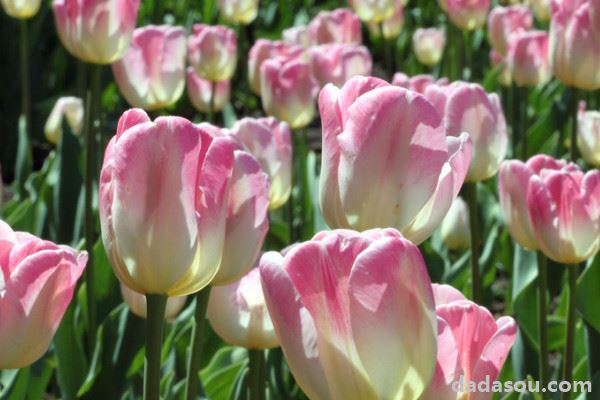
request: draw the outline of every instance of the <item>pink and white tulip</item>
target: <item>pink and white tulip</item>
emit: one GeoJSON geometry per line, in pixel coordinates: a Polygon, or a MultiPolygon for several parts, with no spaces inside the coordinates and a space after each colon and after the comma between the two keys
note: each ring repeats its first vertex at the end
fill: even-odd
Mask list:
{"type": "Polygon", "coordinates": [[[537,19],[543,22],[550,20],[551,14],[551,4],[552,0],[531,0],[531,7],[537,19]]]}
{"type": "Polygon", "coordinates": [[[448,212],[441,223],[440,230],[441,240],[446,247],[451,250],[465,250],[470,248],[470,236],[469,213],[468,205],[466,203],[461,197],[457,197],[453,202],[448,212]]]}
{"type": "Polygon", "coordinates": [[[528,7],[523,5],[508,6],[510,7],[497,6],[493,8],[488,17],[488,36],[491,46],[495,50],[503,57],[507,54],[511,36],[531,29],[533,25],[533,17],[528,7]]]}
{"type": "Polygon", "coordinates": [[[534,86],[546,84],[550,81],[552,74],[548,56],[549,42],[548,34],[544,31],[529,31],[516,34],[511,39],[507,56],[507,63],[510,69],[513,80],[519,86],[534,86]]]}
{"type": "Polygon", "coordinates": [[[422,257],[417,247],[393,229],[360,232],[341,230],[319,233],[312,240],[296,245],[284,257],[274,252],[267,253],[261,258],[260,269],[265,299],[285,356],[296,381],[310,399],[396,399],[417,400],[430,381],[434,369],[436,353],[436,320],[430,280],[422,257]]]}
{"type": "Polygon", "coordinates": [[[58,34],[65,48],[73,55],[83,61],[96,64],[110,64],[121,58],[129,46],[136,23],[140,0],[53,0],[52,5],[58,34]]]}
{"type": "Polygon", "coordinates": [[[34,16],[39,10],[41,4],[41,0],[0,0],[0,4],[8,16],[19,19],[28,19],[34,16]]]}
{"type": "Polygon", "coordinates": [[[414,32],[412,40],[413,40],[413,49],[418,60],[423,64],[430,66],[438,64],[442,58],[446,41],[446,37],[445,33],[442,29],[430,28],[426,29],[420,28],[414,32]]]}
{"type": "Polygon", "coordinates": [[[235,31],[222,25],[215,25],[195,24],[192,29],[192,33],[188,40],[188,56],[190,64],[201,78],[211,81],[219,81],[230,80],[233,76],[235,71],[237,59],[237,39],[235,31]]]}
{"type": "Polygon", "coordinates": [[[193,67],[188,67],[187,72],[187,87],[189,99],[196,110],[206,113],[211,109],[211,94],[213,90],[213,85],[215,90],[212,107],[212,112],[221,111],[230,100],[231,82],[227,80],[213,82],[200,78],[196,73],[193,67]]]}
{"type": "Polygon", "coordinates": [[[286,60],[296,59],[302,56],[305,51],[304,47],[299,46],[279,41],[271,41],[264,39],[258,39],[251,48],[248,55],[248,75],[251,87],[254,92],[259,95],[261,94],[261,69],[263,62],[269,59],[280,58],[286,60]]]}
{"type": "Polygon", "coordinates": [[[80,98],[68,96],[70,97],[62,97],[57,100],[45,124],[44,131],[46,138],[51,144],[57,144],[62,134],[63,119],[65,119],[71,131],[74,135],[80,135],[83,125],[84,111],[83,102],[80,98]]]}
{"type": "Polygon", "coordinates": [[[348,0],[348,3],[353,9],[362,21],[369,23],[373,23],[378,24],[392,17],[396,8],[397,3],[401,3],[396,0],[379,0],[375,1],[371,0],[348,0]]]}
{"type": "Polygon", "coordinates": [[[397,86],[417,92],[421,94],[425,93],[427,87],[431,85],[435,85],[444,86],[448,84],[448,80],[445,78],[441,78],[436,81],[436,78],[431,75],[427,75],[425,74],[421,75],[409,76],[403,73],[399,72],[394,74],[392,82],[393,85],[397,86]]]}
{"type": "Polygon", "coordinates": [[[311,47],[312,43],[311,37],[307,26],[295,26],[290,28],[284,29],[282,33],[283,42],[293,45],[302,46],[300,47],[306,48],[311,47]]]}
{"type": "Polygon", "coordinates": [[[441,0],[444,4],[445,9],[450,19],[455,25],[461,29],[471,31],[481,27],[485,24],[490,6],[490,0],[441,0]]]}
{"type": "MultiPolygon", "coordinates": [[[[120,289],[123,299],[133,314],[141,318],[146,319],[147,317],[147,309],[146,296],[132,290],[122,283],[120,283],[120,289]]],[[[187,296],[181,296],[179,297],[170,297],[167,299],[164,318],[169,321],[173,321],[184,306],[187,300],[187,296]]]]}
{"type": "Polygon", "coordinates": [[[580,109],[578,117],[578,134],[577,141],[578,147],[581,152],[583,158],[587,163],[600,168],[600,111],[585,111],[585,102],[580,109]]]}
{"type": "Polygon", "coordinates": [[[73,296],[77,281],[83,272],[89,256],[84,252],[78,253],[70,247],[57,245],[23,232],[15,232],[4,222],[0,220],[0,320],[0,369],[12,369],[23,368],[33,363],[44,355],[73,296]]]}
{"type": "Polygon", "coordinates": [[[380,227],[392,227],[398,229],[411,241],[419,243],[428,238],[441,222],[461,188],[471,160],[471,143],[466,133],[457,137],[446,137],[440,115],[431,103],[418,93],[394,86],[374,77],[354,77],[340,89],[329,84],[320,92],[319,103],[323,129],[323,150],[320,185],[320,204],[325,221],[332,228],[348,228],[360,231],[380,227]]]}
{"type": "Polygon", "coordinates": [[[321,86],[331,83],[337,86],[341,86],[352,77],[358,75],[370,76],[372,69],[372,58],[367,48],[363,46],[343,44],[332,44],[326,45],[315,46],[309,49],[309,55],[312,73],[319,84],[321,86]]]}
{"type": "Polygon", "coordinates": [[[151,25],[134,30],[131,45],[121,60],[112,65],[114,77],[121,92],[131,106],[148,110],[155,110],[165,108],[177,102],[183,93],[185,85],[186,41],[183,27],[157,26],[151,25]]]}
{"type": "Polygon", "coordinates": [[[391,17],[384,19],[381,23],[369,22],[367,25],[373,36],[377,37],[381,36],[382,31],[384,39],[393,39],[398,37],[402,31],[404,24],[404,8],[401,1],[394,4],[394,11],[391,17]]]}
{"type": "Polygon", "coordinates": [[[311,44],[316,45],[333,43],[358,44],[362,43],[361,26],[361,22],[357,15],[349,9],[341,8],[330,11],[322,11],[309,23],[308,28],[309,36],[311,40],[311,44]]]}
{"type": "Polygon", "coordinates": [[[223,253],[229,194],[234,166],[234,144],[231,139],[211,136],[209,132],[180,117],[161,117],[152,122],[145,112],[133,108],[122,115],[119,121],[116,134],[106,147],[100,180],[99,207],[103,243],[115,273],[121,282],[137,292],[144,294],[165,294],[169,296],[181,296],[197,292],[208,284],[218,272],[223,253]]]}
{"type": "Polygon", "coordinates": [[[247,25],[251,23],[256,18],[258,11],[258,6],[259,0],[219,0],[219,6],[220,14],[225,20],[236,24],[247,25]]]}

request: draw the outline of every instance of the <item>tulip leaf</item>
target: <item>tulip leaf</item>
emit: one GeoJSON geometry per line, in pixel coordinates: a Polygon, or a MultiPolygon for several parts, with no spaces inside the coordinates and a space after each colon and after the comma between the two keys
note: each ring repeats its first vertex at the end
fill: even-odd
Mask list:
{"type": "Polygon", "coordinates": [[[227,346],[222,348],[216,353],[207,367],[200,372],[201,377],[203,382],[206,394],[211,400],[229,400],[235,390],[236,382],[238,376],[247,363],[246,357],[241,357],[246,353],[242,350],[227,346]]]}
{"type": "Polygon", "coordinates": [[[596,294],[600,293],[600,256],[596,256],[591,264],[586,268],[578,279],[577,292],[577,308],[583,319],[597,331],[600,332],[600,297],[596,294]]]}
{"type": "Polygon", "coordinates": [[[32,171],[33,166],[31,144],[28,136],[25,116],[21,115],[19,119],[18,139],[18,143],[15,166],[15,176],[14,191],[18,199],[23,199],[27,196],[25,188],[25,183],[32,171]]]}

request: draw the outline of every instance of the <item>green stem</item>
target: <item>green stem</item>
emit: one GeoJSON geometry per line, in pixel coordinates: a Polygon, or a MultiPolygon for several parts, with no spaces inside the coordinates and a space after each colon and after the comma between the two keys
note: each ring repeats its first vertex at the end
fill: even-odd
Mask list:
{"type": "Polygon", "coordinates": [[[26,124],[26,129],[30,142],[32,138],[31,113],[30,73],[29,56],[29,39],[28,20],[23,18],[20,22],[20,46],[21,68],[21,88],[22,110],[22,114],[24,115],[26,124]]]}
{"type": "Polygon", "coordinates": [[[214,118],[214,109],[215,95],[217,82],[213,81],[211,81],[211,90],[209,103],[209,107],[208,111],[206,115],[206,119],[208,123],[212,123],[214,118]]]}
{"type": "Polygon", "coordinates": [[[266,400],[266,364],[263,350],[248,350],[249,362],[249,369],[250,377],[249,381],[250,393],[250,400],[266,400]]]}
{"type": "Polygon", "coordinates": [[[477,195],[477,182],[467,182],[465,186],[469,208],[470,235],[471,247],[471,269],[472,293],[473,301],[478,304],[481,304],[481,282],[479,264],[479,233],[477,195]]]}
{"type": "Polygon", "coordinates": [[[570,156],[572,162],[576,162],[578,157],[577,142],[578,116],[578,112],[579,104],[578,106],[579,93],[577,88],[573,87],[572,89],[571,102],[571,106],[570,104],[572,115],[571,117],[572,121],[571,133],[570,156]]]}
{"type": "Polygon", "coordinates": [[[160,383],[161,355],[164,323],[165,307],[166,309],[167,296],[163,295],[147,294],[146,297],[147,309],[146,332],[145,367],[144,368],[144,391],[143,396],[144,400],[160,400],[160,383]]]}
{"type": "Polygon", "coordinates": [[[512,101],[510,112],[511,129],[512,133],[512,148],[513,152],[512,157],[514,158],[518,158],[518,145],[520,140],[520,136],[521,100],[519,97],[518,88],[514,82],[513,83],[510,89],[511,94],[510,97],[512,101]]]}
{"type": "Polygon", "coordinates": [[[463,65],[462,74],[462,79],[466,81],[472,78],[473,74],[472,67],[471,53],[470,38],[470,32],[465,29],[462,33],[462,49],[464,61],[463,65]]]}
{"type": "MultiPolygon", "coordinates": [[[[576,290],[578,271],[578,265],[567,265],[568,271],[568,304],[566,328],[566,340],[564,352],[563,373],[562,381],[571,382],[573,373],[574,353],[575,330],[576,318],[575,310],[576,296],[576,290]]],[[[566,392],[562,394],[562,400],[570,400],[570,394],[566,392]]]]}
{"type": "Polygon", "coordinates": [[[203,334],[206,318],[206,312],[211,289],[211,287],[209,286],[195,294],[196,300],[196,305],[194,317],[194,324],[192,332],[192,341],[188,361],[186,382],[185,391],[187,400],[195,400],[197,397],[199,379],[198,374],[200,363],[202,348],[203,334]]]}
{"type": "Polygon", "coordinates": [[[527,139],[528,117],[527,113],[528,103],[528,90],[525,86],[520,89],[519,95],[521,106],[520,126],[521,138],[521,160],[527,160],[528,141],[527,139]]]}
{"type": "MultiPolygon", "coordinates": [[[[544,254],[540,250],[537,253],[538,279],[538,318],[539,340],[539,364],[540,378],[542,387],[546,387],[549,381],[548,348],[547,314],[547,260],[544,254]]],[[[543,398],[548,397],[543,394],[543,398]]]]}
{"type": "Polygon", "coordinates": [[[385,64],[386,77],[389,78],[393,75],[394,71],[392,69],[392,60],[391,62],[392,53],[391,55],[392,50],[390,46],[389,40],[386,39],[384,35],[384,27],[383,22],[380,22],[378,26],[379,27],[380,39],[381,37],[383,47],[385,64]]]}
{"type": "Polygon", "coordinates": [[[152,19],[153,23],[158,25],[162,24],[161,5],[161,0],[154,0],[152,7],[152,19]]]}

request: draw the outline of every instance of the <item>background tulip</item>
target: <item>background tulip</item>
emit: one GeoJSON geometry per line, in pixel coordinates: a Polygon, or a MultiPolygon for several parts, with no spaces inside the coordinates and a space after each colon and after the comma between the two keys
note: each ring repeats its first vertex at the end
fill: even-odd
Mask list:
{"type": "Polygon", "coordinates": [[[462,29],[471,31],[481,27],[485,24],[490,4],[490,0],[440,0],[444,2],[446,11],[451,21],[458,27],[462,29]]]}
{"type": "Polygon", "coordinates": [[[392,84],[401,87],[418,92],[424,94],[427,87],[434,84],[444,86],[448,83],[446,78],[441,78],[436,81],[436,78],[431,75],[421,74],[423,75],[417,75],[410,77],[403,73],[396,73],[393,77],[392,84]]]}
{"type": "MultiPolygon", "coordinates": [[[[143,319],[147,319],[147,305],[145,296],[132,290],[122,283],[120,283],[120,290],[124,301],[130,309],[132,313],[143,319]]],[[[179,297],[169,297],[167,300],[164,318],[169,321],[174,320],[185,304],[188,296],[181,296],[179,297]]]]}
{"type": "Polygon", "coordinates": [[[86,62],[97,64],[110,64],[121,58],[129,46],[132,34],[135,27],[140,0],[53,0],[52,5],[58,34],[64,46],[72,55],[86,62]]]}
{"type": "Polygon", "coordinates": [[[82,99],[75,97],[61,97],[56,102],[45,124],[44,131],[46,138],[51,144],[57,144],[61,135],[63,123],[63,119],[65,118],[72,133],[76,135],[80,134],[83,126],[84,109],[82,99]]]}
{"type": "Polygon", "coordinates": [[[502,68],[498,76],[498,82],[503,86],[507,87],[512,85],[512,77],[510,69],[506,62],[505,58],[501,57],[493,48],[490,52],[490,64],[495,68],[502,68]]]}
{"type": "Polygon", "coordinates": [[[457,138],[446,138],[439,113],[424,97],[417,93],[393,86],[376,78],[354,77],[340,89],[328,84],[320,93],[319,104],[323,128],[323,150],[320,185],[320,202],[325,221],[331,228],[351,228],[359,231],[377,227],[394,227],[415,243],[423,241],[437,228],[460,189],[470,162],[471,146],[467,134],[457,138]],[[411,186],[410,192],[404,189],[411,186]]]}
{"type": "Polygon", "coordinates": [[[380,23],[393,16],[397,0],[381,0],[377,1],[365,0],[348,0],[349,5],[352,7],[362,21],[370,23],[380,23]]]}
{"type": "Polygon", "coordinates": [[[261,68],[264,61],[275,58],[281,58],[286,60],[293,59],[300,57],[305,51],[304,47],[294,45],[279,41],[271,41],[264,39],[258,39],[251,48],[248,55],[248,75],[251,88],[255,93],[260,95],[261,91],[261,68]]]}
{"type": "Polygon", "coordinates": [[[202,24],[195,24],[191,35],[188,40],[188,57],[190,63],[201,78],[212,81],[217,81],[230,80],[233,76],[236,67],[237,57],[237,41],[236,34],[233,30],[221,25],[214,26],[202,24]]]}
{"type": "Polygon", "coordinates": [[[311,37],[307,26],[295,26],[290,28],[284,29],[282,32],[282,37],[284,42],[290,44],[299,46],[307,48],[311,46],[311,37]]]}
{"type": "Polygon", "coordinates": [[[214,85],[215,92],[212,107],[212,111],[221,111],[230,100],[231,82],[229,81],[223,81],[213,82],[200,78],[196,73],[193,67],[188,67],[187,72],[187,87],[189,98],[193,106],[200,112],[210,112],[211,93],[214,85]]]}
{"type": "Polygon", "coordinates": [[[331,83],[337,86],[342,86],[349,79],[353,76],[360,75],[370,75],[372,68],[372,60],[371,55],[366,47],[354,45],[336,44],[326,45],[316,46],[309,49],[309,54],[312,73],[321,87],[329,83],[331,83]]]}
{"type": "Polygon", "coordinates": [[[1,0],[0,4],[6,13],[11,17],[19,19],[27,19],[32,17],[37,13],[39,9],[41,4],[41,0],[1,0]]]}
{"type": "Polygon", "coordinates": [[[441,60],[444,50],[446,39],[445,33],[442,29],[431,28],[425,29],[419,28],[414,32],[412,40],[413,40],[413,48],[418,61],[426,65],[431,66],[437,64],[441,60]]]}
{"type": "Polygon", "coordinates": [[[451,250],[464,250],[470,248],[469,210],[466,203],[461,197],[457,197],[453,202],[442,222],[440,228],[440,232],[442,241],[447,248],[451,250]]]}
{"type": "Polygon", "coordinates": [[[507,63],[511,71],[512,78],[518,86],[534,86],[546,84],[551,80],[551,68],[549,62],[548,51],[549,41],[547,33],[543,31],[531,31],[515,34],[512,38],[509,47],[507,58],[507,63]]]}
{"type": "Polygon", "coordinates": [[[182,95],[185,85],[185,67],[186,47],[185,30],[180,27],[156,26],[152,25],[134,30],[131,46],[121,60],[117,61],[112,67],[115,79],[121,92],[131,106],[148,110],[152,110],[164,108],[176,102],[182,95]]]}
{"type": "Polygon", "coordinates": [[[273,116],[288,123],[292,129],[303,127],[311,122],[315,113],[315,99],[318,92],[318,84],[312,75],[309,64],[298,59],[287,60],[279,58],[263,61],[261,68],[261,95],[262,105],[267,115],[273,116]]]}
{"type": "Polygon", "coordinates": [[[583,103],[578,116],[578,134],[577,143],[583,157],[586,162],[596,167],[600,167],[600,112],[596,111],[585,111],[585,103],[583,103]]]}
{"type": "Polygon", "coordinates": [[[394,4],[394,12],[390,17],[385,19],[380,23],[370,22],[368,23],[368,27],[374,37],[379,37],[383,31],[383,37],[386,39],[393,39],[398,37],[402,31],[404,24],[404,9],[400,1],[394,4]]]}
{"type": "Polygon", "coordinates": [[[100,180],[99,206],[103,243],[117,277],[126,285],[139,293],[178,296],[194,293],[206,286],[218,272],[224,245],[228,195],[234,160],[233,143],[227,138],[214,138],[205,130],[182,118],[164,117],[152,122],[142,110],[135,109],[127,112],[120,119],[116,134],[106,148],[100,180]]]}
{"type": "Polygon", "coordinates": [[[525,5],[515,5],[507,7],[497,6],[493,8],[488,17],[488,38],[493,49],[503,57],[507,54],[511,36],[522,32],[530,30],[533,25],[533,17],[530,10],[525,5]]]}
{"type": "Polygon", "coordinates": [[[260,262],[262,285],[269,312],[286,358],[297,383],[310,399],[396,399],[417,400],[428,383],[434,368],[436,347],[436,325],[430,280],[422,257],[417,247],[394,230],[376,230],[359,233],[351,231],[339,230],[331,232],[320,232],[312,240],[297,245],[283,257],[276,253],[265,253],[260,262]]]}
{"type": "Polygon", "coordinates": [[[549,20],[551,16],[551,0],[531,0],[531,6],[537,19],[543,22],[545,22],[549,20]]]}
{"type": "Polygon", "coordinates": [[[260,163],[264,171],[268,174],[270,181],[270,209],[280,208],[288,199],[291,193],[292,167],[292,152],[291,133],[288,123],[280,122],[270,116],[269,118],[244,118],[236,122],[230,131],[260,163]]]}
{"type": "Polygon", "coordinates": [[[15,232],[4,222],[0,220],[0,314],[2,322],[0,326],[0,369],[13,369],[26,367],[42,357],[48,347],[73,296],[76,284],[86,265],[88,256],[85,252],[79,253],[66,246],[59,246],[51,242],[40,239],[27,233],[15,232]]]}
{"type": "Polygon", "coordinates": [[[250,349],[263,350],[280,346],[266,306],[258,268],[254,268],[238,281],[225,286],[215,286],[211,290],[207,311],[207,316],[212,327],[223,340],[230,344],[250,349]]]}
{"type": "Polygon", "coordinates": [[[362,40],[361,29],[361,24],[359,18],[349,9],[340,8],[332,11],[322,11],[312,20],[308,26],[308,32],[311,40],[311,44],[315,45],[333,43],[360,44],[362,40]]]}
{"type": "Polygon", "coordinates": [[[219,8],[221,16],[227,21],[237,24],[246,25],[250,24],[256,18],[258,11],[258,6],[259,0],[219,0],[219,8]]]}

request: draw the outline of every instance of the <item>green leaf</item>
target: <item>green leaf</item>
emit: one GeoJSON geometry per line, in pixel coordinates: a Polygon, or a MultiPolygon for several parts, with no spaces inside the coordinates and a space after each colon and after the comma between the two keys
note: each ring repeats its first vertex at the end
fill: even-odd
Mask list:
{"type": "Polygon", "coordinates": [[[207,367],[200,372],[207,397],[213,400],[229,400],[235,389],[237,379],[240,373],[247,363],[246,355],[244,350],[228,346],[220,349],[215,355],[207,367]]]}
{"type": "Polygon", "coordinates": [[[31,146],[27,131],[25,115],[21,115],[19,119],[18,142],[17,152],[15,166],[15,176],[14,191],[19,199],[23,199],[27,197],[27,194],[25,188],[25,183],[32,171],[33,164],[31,146]]]}
{"type": "Polygon", "coordinates": [[[597,255],[594,259],[592,263],[590,263],[578,279],[577,292],[576,294],[577,300],[576,306],[583,319],[600,333],[600,296],[597,295],[600,293],[600,256],[597,255]]]}

